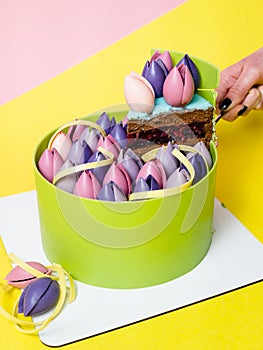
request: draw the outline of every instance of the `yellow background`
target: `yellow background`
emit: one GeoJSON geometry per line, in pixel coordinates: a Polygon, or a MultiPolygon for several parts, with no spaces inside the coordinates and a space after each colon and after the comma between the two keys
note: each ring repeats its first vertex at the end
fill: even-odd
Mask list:
{"type": "MultiPolygon", "coordinates": [[[[140,72],[151,48],[170,49],[189,53],[207,60],[217,65],[222,69],[262,46],[262,0],[243,1],[237,0],[190,0],[95,55],[29,92],[0,107],[1,128],[0,147],[1,151],[0,196],[34,189],[34,183],[32,165],[32,154],[36,145],[46,132],[74,118],[83,116],[109,105],[124,103],[123,88],[123,77],[132,70],[140,72]]],[[[263,286],[261,282],[249,287],[131,326],[77,343],[66,346],[66,349],[175,349],[180,350],[193,349],[197,350],[212,349],[251,350],[263,349],[263,302],[263,286]]],[[[219,145],[219,160],[216,195],[255,236],[263,242],[262,187],[263,111],[253,113],[233,123],[220,121],[217,130],[219,145]]],[[[46,349],[37,337],[25,336],[16,331],[12,325],[0,317],[0,349],[46,349]]],[[[0,271],[3,277],[5,273],[3,266],[0,271]]]]}

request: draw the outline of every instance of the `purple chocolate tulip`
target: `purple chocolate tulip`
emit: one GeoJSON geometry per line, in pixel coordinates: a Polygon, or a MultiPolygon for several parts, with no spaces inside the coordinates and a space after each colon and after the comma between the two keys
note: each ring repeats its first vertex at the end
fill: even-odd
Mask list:
{"type": "Polygon", "coordinates": [[[187,66],[193,78],[195,85],[195,89],[197,89],[199,87],[200,83],[200,75],[198,70],[195,64],[187,54],[185,54],[185,56],[177,63],[177,67],[179,67],[182,63],[187,66]]]}
{"type": "Polygon", "coordinates": [[[149,188],[150,191],[155,190],[159,190],[160,188],[159,184],[157,182],[153,176],[152,175],[148,175],[148,177],[146,179],[146,183],[148,184],[149,188]]]}
{"type": "Polygon", "coordinates": [[[158,62],[154,60],[150,63],[151,62],[147,61],[144,67],[142,74],[143,77],[149,81],[153,88],[155,94],[155,98],[162,97],[163,93],[163,85],[166,77],[166,73],[163,69],[158,63],[158,62]]]}
{"type": "Polygon", "coordinates": [[[99,192],[97,198],[98,200],[109,201],[118,201],[116,202],[122,201],[126,201],[127,199],[125,195],[117,185],[112,181],[110,181],[110,182],[104,185],[99,192]]]}
{"type": "MultiPolygon", "coordinates": [[[[104,165],[106,166],[99,167],[95,167],[95,168],[90,170],[95,176],[100,183],[102,184],[104,177],[110,166],[111,165],[104,165]]],[[[106,158],[101,152],[97,151],[89,158],[88,163],[93,162],[98,162],[102,160],[105,160],[106,158]]]]}
{"type": "Polygon", "coordinates": [[[85,139],[85,141],[93,153],[94,152],[95,152],[99,138],[99,135],[96,129],[92,129],[90,130],[87,126],[83,131],[81,135],[80,136],[79,141],[82,143],[85,139]]]}
{"type": "Polygon", "coordinates": [[[195,176],[193,181],[193,185],[197,183],[199,181],[207,174],[207,170],[206,165],[203,158],[200,154],[196,153],[189,159],[190,163],[193,165],[195,172],[195,176]]]}
{"type": "Polygon", "coordinates": [[[111,122],[107,113],[103,112],[97,120],[96,123],[101,126],[101,129],[102,127],[107,134],[108,134],[111,128],[111,122]]]}
{"type": "Polygon", "coordinates": [[[171,174],[167,180],[165,187],[166,188],[173,188],[178,187],[184,183],[188,181],[188,180],[186,177],[186,171],[182,170],[181,170],[178,168],[171,174]]]}
{"type": "Polygon", "coordinates": [[[143,165],[143,163],[140,157],[138,157],[138,156],[132,149],[128,148],[125,152],[123,158],[126,159],[132,158],[137,164],[139,167],[140,169],[143,165]]]}
{"type": "MultiPolygon", "coordinates": [[[[77,179],[77,175],[78,174],[74,173],[64,177],[57,181],[56,186],[61,189],[67,192],[72,193],[76,183],[77,179]]],[[[59,171],[73,167],[73,163],[69,160],[67,160],[62,166],[59,171]]]]}
{"type": "Polygon", "coordinates": [[[23,292],[19,300],[18,308],[18,312],[22,313],[26,316],[33,316],[41,314],[48,311],[54,307],[57,303],[59,297],[60,291],[58,282],[47,277],[40,278],[35,280],[26,287],[23,292]]]}
{"type": "Polygon", "coordinates": [[[155,157],[161,161],[166,174],[167,179],[179,166],[179,161],[173,156],[171,152],[163,147],[161,147],[158,151],[155,157]]]}
{"type": "Polygon", "coordinates": [[[130,177],[131,181],[133,182],[136,178],[140,170],[140,166],[137,163],[133,158],[130,158],[126,157],[120,162],[127,172],[130,177]]]}
{"type": "Polygon", "coordinates": [[[204,143],[205,142],[201,141],[197,143],[194,147],[194,148],[202,154],[206,160],[209,168],[213,167],[212,166],[212,162],[213,163],[211,155],[204,143]]]}
{"type": "Polygon", "coordinates": [[[71,148],[67,157],[67,160],[69,160],[75,165],[87,163],[88,159],[91,157],[92,153],[92,151],[84,139],[81,143],[79,140],[76,140],[73,144],[71,148]]]}
{"type": "Polygon", "coordinates": [[[145,180],[141,177],[140,177],[137,182],[133,190],[133,192],[145,192],[150,190],[149,186],[145,180]]]}
{"type": "Polygon", "coordinates": [[[110,133],[112,136],[118,143],[122,148],[125,148],[127,144],[127,135],[126,131],[121,124],[117,123],[119,124],[115,124],[113,128],[111,129],[110,133]]]}

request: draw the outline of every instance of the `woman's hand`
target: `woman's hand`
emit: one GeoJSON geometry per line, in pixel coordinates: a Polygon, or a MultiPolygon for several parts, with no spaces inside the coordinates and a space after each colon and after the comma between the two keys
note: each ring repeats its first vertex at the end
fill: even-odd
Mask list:
{"type": "Polygon", "coordinates": [[[253,109],[263,109],[263,46],[262,48],[222,71],[218,88],[216,90],[218,94],[217,99],[217,113],[222,115],[223,119],[230,121],[234,120],[239,116],[248,114],[253,109]]]}

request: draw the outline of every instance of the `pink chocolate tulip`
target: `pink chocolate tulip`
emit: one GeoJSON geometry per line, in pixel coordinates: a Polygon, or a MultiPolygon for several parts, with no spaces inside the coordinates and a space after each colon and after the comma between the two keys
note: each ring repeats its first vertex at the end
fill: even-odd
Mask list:
{"type": "Polygon", "coordinates": [[[121,164],[117,165],[114,161],[105,175],[103,182],[103,186],[111,181],[115,183],[124,193],[126,195],[128,195],[131,191],[131,180],[128,174],[124,168],[121,164]]]}
{"type": "Polygon", "coordinates": [[[39,170],[44,177],[50,182],[52,182],[54,177],[63,164],[63,160],[56,149],[52,149],[52,150],[45,149],[40,158],[38,162],[38,166],[39,170]]]}
{"type": "Polygon", "coordinates": [[[167,103],[174,107],[181,107],[189,103],[193,97],[195,89],[194,81],[192,76],[187,66],[182,64],[178,67],[174,67],[170,72],[165,80],[163,87],[163,97],[167,103]]]}
{"type": "Polygon", "coordinates": [[[72,142],[69,136],[62,131],[57,134],[52,143],[50,146],[51,149],[55,148],[58,152],[64,161],[65,161],[72,145],[72,142]]]}
{"type": "Polygon", "coordinates": [[[79,178],[75,186],[73,193],[79,196],[94,199],[96,199],[99,191],[100,191],[101,187],[101,185],[92,172],[88,171],[83,171],[83,172],[79,178]]]}
{"type": "Polygon", "coordinates": [[[149,113],[151,112],[154,106],[155,94],[153,89],[150,83],[143,77],[136,73],[132,72],[130,75],[126,76],[124,84],[124,92],[126,101],[130,108],[134,111],[149,113]]]}

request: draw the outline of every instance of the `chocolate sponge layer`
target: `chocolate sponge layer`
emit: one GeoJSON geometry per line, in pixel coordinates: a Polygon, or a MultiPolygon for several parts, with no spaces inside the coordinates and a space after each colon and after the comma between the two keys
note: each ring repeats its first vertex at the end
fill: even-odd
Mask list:
{"type": "Polygon", "coordinates": [[[148,120],[134,119],[128,121],[128,126],[127,130],[128,136],[128,147],[133,149],[139,156],[153,148],[159,147],[161,145],[165,145],[170,141],[173,143],[189,145],[193,146],[195,144],[199,141],[203,141],[208,147],[213,135],[213,109],[212,107],[205,110],[198,109],[198,110],[173,111],[168,113],[160,114],[148,120]]]}

